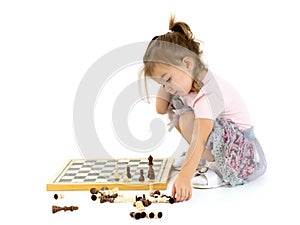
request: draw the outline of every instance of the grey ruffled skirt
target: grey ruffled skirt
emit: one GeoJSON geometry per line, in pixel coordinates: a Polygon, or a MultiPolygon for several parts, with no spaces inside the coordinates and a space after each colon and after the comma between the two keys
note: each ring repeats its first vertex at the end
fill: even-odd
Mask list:
{"type": "Polygon", "coordinates": [[[265,173],[267,165],[263,150],[253,131],[253,127],[246,130],[242,130],[232,123],[221,116],[216,119],[216,120],[212,131],[207,142],[206,147],[211,150],[211,152],[215,159],[213,163],[213,168],[222,176],[223,180],[233,186],[240,185],[255,179],[265,173]]]}

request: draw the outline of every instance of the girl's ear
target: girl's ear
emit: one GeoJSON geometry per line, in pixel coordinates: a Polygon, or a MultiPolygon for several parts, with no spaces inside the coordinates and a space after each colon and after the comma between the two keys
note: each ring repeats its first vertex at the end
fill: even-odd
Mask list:
{"type": "Polygon", "coordinates": [[[186,69],[191,72],[193,70],[194,64],[193,59],[189,57],[187,57],[187,56],[183,58],[182,61],[183,64],[186,69]]]}

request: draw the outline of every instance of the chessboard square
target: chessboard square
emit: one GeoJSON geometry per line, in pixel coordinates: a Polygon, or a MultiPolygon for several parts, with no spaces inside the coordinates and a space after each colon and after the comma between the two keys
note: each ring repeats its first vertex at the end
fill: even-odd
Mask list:
{"type": "Polygon", "coordinates": [[[108,174],[115,173],[113,172],[115,171],[108,168],[104,168],[106,169],[102,169],[100,172],[100,174],[108,174]]]}
{"type": "Polygon", "coordinates": [[[92,170],[88,170],[84,169],[83,170],[79,170],[78,173],[78,174],[82,175],[83,174],[87,174],[92,170]]]}
{"type": "Polygon", "coordinates": [[[64,177],[72,177],[76,176],[77,173],[74,173],[68,172],[64,174],[64,177]]]}
{"type": "Polygon", "coordinates": [[[98,174],[94,173],[90,173],[85,177],[88,178],[97,178],[98,176],[98,174]]]}
{"type": "Polygon", "coordinates": [[[70,167],[69,166],[68,171],[77,171],[81,168],[79,167],[80,168],[74,167],[70,167]]]}
{"type": "Polygon", "coordinates": [[[140,164],[138,161],[132,161],[127,164],[132,167],[137,166],[140,164]]]}
{"type": "Polygon", "coordinates": [[[60,179],[58,183],[68,183],[72,182],[72,179],[68,179],[62,178],[64,179],[60,179]]]}
{"type": "Polygon", "coordinates": [[[128,164],[129,160],[127,159],[122,159],[115,161],[119,164],[117,165],[121,164],[119,165],[124,164],[128,164]]]}
{"type": "MultiPolygon", "coordinates": [[[[65,175],[59,179],[62,180],[70,180],[68,179],[72,180],[75,176],[76,175],[70,175],[72,176],[68,175],[70,176],[65,175]]],[[[60,182],[60,181],[59,180],[59,182],[60,182]]]]}
{"type": "Polygon", "coordinates": [[[72,166],[82,166],[84,163],[84,161],[82,161],[76,162],[76,161],[72,163],[72,166]]]}
{"type": "Polygon", "coordinates": [[[166,160],[163,159],[155,159],[151,162],[156,163],[160,163],[166,160]]]}
{"type": "Polygon", "coordinates": [[[100,172],[103,168],[103,165],[102,167],[100,166],[93,166],[91,169],[91,171],[98,172],[99,174],[99,170],[100,172]]]}
{"type": "Polygon", "coordinates": [[[96,178],[99,174],[99,173],[92,171],[93,172],[89,172],[88,175],[89,176],[96,176],[96,178]]]}
{"type": "Polygon", "coordinates": [[[116,162],[109,162],[105,164],[105,167],[112,167],[112,168],[116,167],[117,163],[116,165],[116,162]]]}
{"type": "Polygon", "coordinates": [[[137,165],[136,169],[138,170],[143,169],[144,171],[149,169],[149,166],[141,165],[137,165]]]}
{"type": "Polygon", "coordinates": [[[143,162],[145,160],[143,159],[130,159],[129,162],[143,162]]]}
{"type": "Polygon", "coordinates": [[[98,161],[97,160],[93,159],[87,159],[85,162],[85,163],[90,164],[94,164],[98,161]]]}
{"type": "Polygon", "coordinates": [[[83,182],[86,183],[95,182],[97,178],[97,176],[93,176],[91,177],[87,177],[86,180],[85,178],[83,182]]]}
{"type": "Polygon", "coordinates": [[[83,175],[77,175],[73,178],[76,179],[85,179],[85,178],[87,174],[83,175]]]}
{"type": "Polygon", "coordinates": [[[94,165],[96,166],[97,164],[98,166],[101,165],[105,165],[107,163],[104,161],[97,161],[97,163],[96,161],[94,165]]]}
{"type": "Polygon", "coordinates": [[[99,178],[95,178],[97,179],[93,182],[98,183],[107,183],[108,182],[106,178],[102,177],[97,177],[99,178]]]}
{"type": "Polygon", "coordinates": [[[84,164],[82,167],[82,168],[87,169],[88,168],[92,168],[94,164],[84,164]]]}
{"type": "Polygon", "coordinates": [[[78,170],[84,165],[81,164],[79,165],[72,165],[67,169],[72,170],[78,170]]]}

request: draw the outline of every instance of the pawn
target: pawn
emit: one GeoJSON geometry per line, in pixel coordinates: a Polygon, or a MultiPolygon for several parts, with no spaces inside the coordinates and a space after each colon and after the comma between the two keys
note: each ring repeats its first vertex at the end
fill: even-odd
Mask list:
{"type": "Polygon", "coordinates": [[[119,181],[120,177],[117,166],[114,171],[114,177],[115,181],[119,181]]]}
{"type": "Polygon", "coordinates": [[[143,173],[143,169],[140,169],[140,174],[139,181],[142,182],[145,180],[143,173]]]}
{"type": "Polygon", "coordinates": [[[64,198],[64,195],[61,194],[57,195],[59,194],[54,194],[54,196],[53,196],[55,200],[62,199],[64,198]]]}
{"type": "Polygon", "coordinates": [[[145,218],[146,217],[146,213],[144,212],[130,212],[130,216],[136,219],[137,220],[141,218],[145,218]]]}
{"type": "Polygon", "coordinates": [[[163,214],[161,213],[163,212],[153,213],[155,212],[151,212],[147,214],[147,218],[153,219],[154,218],[161,218],[163,214]]]}
{"type": "Polygon", "coordinates": [[[129,182],[129,178],[126,172],[125,171],[123,178],[123,182],[126,182],[124,183],[129,182]]]}
{"type": "Polygon", "coordinates": [[[151,212],[147,214],[147,217],[151,219],[155,217],[155,216],[154,212],[151,212]]]}
{"type": "Polygon", "coordinates": [[[90,189],[90,193],[92,194],[96,194],[100,191],[96,190],[98,189],[94,187],[90,189]]]}
{"type": "Polygon", "coordinates": [[[162,212],[159,212],[155,214],[155,218],[161,218],[163,216],[162,212]]]}
{"type": "Polygon", "coordinates": [[[145,207],[142,201],[140,199],[138,202],[137,200],[134,204],[135,207],[140,211],[144,211],[145,209],[145,207]]]}

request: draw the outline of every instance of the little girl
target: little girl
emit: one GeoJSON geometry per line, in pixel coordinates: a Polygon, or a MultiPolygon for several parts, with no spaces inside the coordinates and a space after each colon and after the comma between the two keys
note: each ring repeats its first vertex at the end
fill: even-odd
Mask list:
{"type": "Polygon", "coordinates": [[[213,73],[203,61],[199,42],[195,40],[189,26],[183,22],[176,22],[173,15],[168,23],[170,32],[153,38],[148,46],[143,59],[144,64],[142,74],[145,78],[149,77],[161,85],[156,98],[156,109],[159,114],[168,114],[171,121],[171,128],[175,127],[190,145],[183,157],[184,161],[173,165],[180,170],[172,186],[172,194],[178,202],[189,200],[192,195],[192,188],[204,188],[217,187],[223,185],[240,185],[250,181],[265,173],[266,167],[265,157],[261,147],[253,132],[253,126],[244,101],[235,89],[228,83],[220,77],[213,73]]]}

